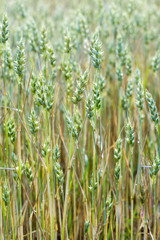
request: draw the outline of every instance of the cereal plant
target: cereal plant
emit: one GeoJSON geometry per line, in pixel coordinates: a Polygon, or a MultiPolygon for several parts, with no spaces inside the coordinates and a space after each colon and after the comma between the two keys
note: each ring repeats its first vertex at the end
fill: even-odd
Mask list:
{"type": "Polygon", "coordinates": [[[159,124],[160,98],[160,77],[160,33],[159,28],[160,14],[160,0],[150,1],[134,0],[84,0],[80,1],[58,0],[0,0],[0,17],[0,240],[85,240],[90,239],[95,240],[160,239],[160,128],[159,124]]]}

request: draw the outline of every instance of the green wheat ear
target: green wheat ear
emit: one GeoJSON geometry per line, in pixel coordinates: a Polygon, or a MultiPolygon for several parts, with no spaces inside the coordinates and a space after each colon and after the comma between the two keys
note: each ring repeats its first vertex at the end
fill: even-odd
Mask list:
{"type": "Polygon", "coordinates": [[[20,83],[23,79],[24,75],[25,59],[25,53],[24,44],[22,40],[22,38],[19,42],[17,49],[17,51],[15,63],[15,71],[19,78],[20,83]]]}
{"type": "Polygon", "coordinates": [[[160,169],[160,160],[158,156],[157,155],[150,169],[150,175],[153,180],[155,180],[156,177],[160,169]]]}
{"type": "Polygon", "coordinates": [[[137,107],[141,112],[143,110],[144,102],[144,91],[142,83],[139,81],[137,87],[137,102],[136,103],[137,107]]]}
{"type": "Polygon", "coordinates": [[[8,28],[8,20],[7,15],[4,15],[2,25],[1,40],[4,45],[6,42],[7,42],[9,33],[8,28]]]}
{"type": "Polygon", "coordinates": [[[117,162],[121,159],[122,151],[122,142],[121,138],[118,138],[116,142],[116,144],[114,152],[114,158],[116,161],[117,162]]]}
{"type": "Polygon", "coordinates": [[[46,155],[47,157],[48,155],[49,154],[51,150],[50,145],[49,139],[48,137],[45,141],[45,142],[42,149],[42,155],[45,159],[46,155]]]}
{"type": "Polygon", "coordinates": [[[60,157],[60,153],[59,148],[57,143],[53,151],[53,152],[54,168],[56,176],[57,179],[60,187],[61,193],[63,193],[63,188],[64,178],[64,174],[60,164],[58,161],[59,157],[60,157]]]}
{"type": "Polygon", "coordinates": [[[93,88],[92,92],[93,90],[93,97],[94,105],[96,110],[99,111],[101,107],[101,102],[100,91],[98,83],[94,83],[93,88]]]}
{"type": "Polygon", "coordinates": [[[117,187],[119,183],[120,171],[120,160],[122,156],[122,141],[120,137],[119,137],[116,142],[116,144],[114,152],[114,158],[116,162],[114,173],[115,178],[117,187]]]}
{"type": "Polygon", "coordinates": [[[53,157],[54,161],[57,161],[58,160],[60,156],[60,152],[58,144],[56,144],[56,146],[54,150],[53,151],[53,157]]]}
{"type": "Polygon", "coordinates": [[[73,68],[70,63],[69,61],[65,61],[67,62],[62,62],[60,68],[65,78],[67,87],[67,95],[69,96],[71,93],[73,88],[73,84],[72,73],[73,68]]]}
{"type": "Polygon", "coordinates": [[[123,78],[123,74],[122,67],[120,65],[116,67],[116,71],[117,79],[120,85],[121,85],[123,78]]]}
{"type": "Polygon", "coordinates": [[[40,45],[40,50],[41,54],[43,54],[45,58],[47,58],[48,52],[48,41],[47,36],[46,29],[47,28],[43,27],[41,32],[40,45]]]}
{"type": "MultiPolygon", "coordinates": [[[[18,181],[19,180],[17,172],[18,174],[19,170],[19,165],[17,166],[16,167],[16,171],[14,171],[14,175],[13,176],[15,181],[18,181]]],[[[22,177],[25,171],[25,166],[23,162],[21,160],[21,167],[20,165],[21,170],[21,177],[22,177]]],[[[16,164],[17,165],[17,161],[16,164]]]]}
{"type": "Polygon", "coordinates": [[[33,109],[28,119],[30,128],[30,132],[35,136],[36,132],[37,133],[39,129],[39,121],[37,116],[34,110],[33,109]]]}
{"type": "Polygon", "coordinates": [[[138,86],[139,81],[140,83],[141,78],[141,74],[139,69],[137,68],[135,72],[134,79],[135,82],[138,86]]]}
{"type": "Polygon", "coordinates": [[[30,83],[30,88],[32,93],[35,94],[36,93],[37,85],[37,78],[35,74],[33,73],[32,72],[30,83]]]}
{"type": "Polygon", "coordinates": [[[84,91],[85,91],[85,88],[87,84],[88,80],[88,71],[85,71],[83,75],[80,75],[79,79],[78,79],[76,88],[72,98],[72,102],[75,104],[77,104],[82,100],[84,91]]]}
{"type": "Polygon", "coordinates": [[[106,86],[105,78],[101,75],[99,77],[98,75],[98,80],[97,80],[99,83],[99,88],[101,94],[104,90],[106,86]]]}
{"type": "Polygon", "coordinates": [[[86,113],[89,120],[94,131],[95,131],[95,125],[93,120],[95,115],[95,113],[94,108],[95,110],[94,102],[90,96],[89,95],[86,101],[86,113]]]}
{"type": "Polygon", "coordinates": [[[126,61],[126,72],[127,76],[130,76],[132,72],[132,60],[130,56],[127,56],[126,61]]]}
{"type": "Polygon", "coordinates": [[[10,192],[6,183],[3,185],[3,193],[2,197],[6,207],[8,206],[10,199],[10,192]]]}
{"type": "Polygon", "coordinates": [[[68,53],[68,55],[71,51],[72,47],[72,43],[71,38],[68,32],[65,34],[64,40],[65,38],[64,45],[64,49],[65,53],[68,53]]]}
{"type": "Polygon", "coordinates": [[[49,60],[52,67],[54,69],[56,65],[56,57],[54,52],[52,48],[50,47],[48,48],[49,56],[49,60]]]}
{"type": "Polygon", "coordinates": [[[126,96],[128,100],[133,94],[133,84],[132,80],[129,80],[128,83],[126,91],[126,96]]]}
{"type": "Polygon", "coordinates": [[[123,95],[121,99],[121,105],[123,110],[127,110],[128,108],[128,100],[126,96],[127,95],[123,95]]]}
{"type": "Polygon", "coordinates": [[[108,194],[106,202],[107,210],[107,220],[109,218],[113,205],[113,201],[111,195],[112,194],[108,194]]]}
{"type": "Polygon", "coordinates": [[[160,54],[158,51],[155,56],[153,58],[152,62],[152,66],[153,72],[158,72],[160,65],[160,54]]]}
{"type": "Polygon", "coordinates": [[[158,125],[159,121],[159,117],[156,105],[154,99],[153,100],[151,93],[150,95],[149,91],[146,91],[146,98],[148,103],[150,114],[151,112],[151,117],[153,121],[155,124],[156,125],[158,125]]]}
{"type": "Polygon", "coordinates": [[[10,118],[7,122],[7,127],[8,135],[12,144],[14,144],[16,137],[15,123],[13,118],[10,118]]]}
{"type": "Polygon", "coordinates": [[[11,49],[8,47],[6,49],[5,62],[6,66],[9,70],[13,70],[14,69],[14,65],[12,57],[11,49]]]}
{"type": "Polygon", "coordinates": [[[118,162],[120,161],[116,162],[114,173],[115,179],[116,181],[116,185],[120,184],[119,183],[120,173],[120,162],[118,162]]]}
{"type": "Polygon", "coordinates": [[[93,66],[98,69],[100,69],[101,64],[103,60],[103,56],[104,54],[102,49],[102,45],[97,34],[96,33],[93,37],[93,38],[91,42],[90,49],[89,53],[91,57],[93,66]]]}
{"type": "Polygon", "coordinates": [[[130,122],[128,122],[128,124],[126,126],[126,140],[129,145],[133,147],[135,142],[135,136],[133,128],[130,122]]]}
{"type": "Polygon", "coordinates": [[[78,133],[79,134],[81,130],[82,126],[82,119],[81,114],[77,106],[74,111],[73,120],[78,133]]]}
{"type": "Polygon", "coordinates": [[[33,178],[32,168],[30,166],[28,161],[27,160],[25,167],[25,171],[29,184],[30,185],[31,185],[33,178]]]}
{"type": "Polygon", "coordinates": [[[70,111],[66,111],[66,117],[67,127],[70,135],[72,135],[72,137],[76,140],[77,140],[82,126],[82,120],[81,115],[78,109],[79,108],[76,108],[74,114],[73,119],[71,116],[69,112],[70,111]]]}
{"type": "Polygon", "coordinates": [[[128,61],[127,64],[126,68],[128,76],[130,74],[131,70],[131,60],[128,56],[128,60],[127,58],[127,51],[122,39],[121,35],[119,35],[117,39],[117,43],[116,52],[117,58],[119,59],[120,63],[121,66],[125,66],[126,62],[126,60],[128,61]]]}

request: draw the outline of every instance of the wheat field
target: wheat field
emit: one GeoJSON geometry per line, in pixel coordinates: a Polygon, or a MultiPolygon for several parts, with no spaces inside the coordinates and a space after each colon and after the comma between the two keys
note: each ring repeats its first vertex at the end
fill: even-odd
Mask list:
{"type": "Polygon", "coordinates": [[[160,0],[149,1],[145,0],[83,0],[79,1],[59,0],[0,0],[0,15],[0,240],[109,240],[135,240],[160,239],[160,127],[159,123],[160,95],[160,0]]]}

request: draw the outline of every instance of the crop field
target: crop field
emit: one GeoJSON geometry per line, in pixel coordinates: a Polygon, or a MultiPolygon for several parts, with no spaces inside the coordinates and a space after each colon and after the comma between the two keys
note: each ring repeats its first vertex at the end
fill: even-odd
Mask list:
{"type": "Polygon", "coordinates": [[[160,0],[72,0],[0,0],[0,240],[124,240],[160,240],[160,123],[159,119],[160,99],[160,0]]]}

